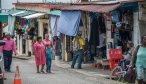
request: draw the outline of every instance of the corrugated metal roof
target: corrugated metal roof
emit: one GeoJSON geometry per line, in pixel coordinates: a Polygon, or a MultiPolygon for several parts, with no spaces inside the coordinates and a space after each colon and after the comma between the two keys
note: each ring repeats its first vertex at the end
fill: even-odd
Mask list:
{"type": "Polygon", "coordinates": [[[115,9],[121,5],[122,4],[116,4],[112,5],[81,5],[83,6],[79,5],[66,6],[59,8],[62,10],[78,10],[92,12],[103,12],[101,13],[105,12],[109,12],[115,9]]]}
{"type": "Polygon", "coordinates": [[[30,11],[26,11],[23,13],[17,14],[16,16],[22,17],[30,15],[36,13],[31,11],[30,11]]]}
{"type": "Polygon", "coordinates": [[[17,13],[23,11],[21,10],[11,10],[6,13],[8,14],[12,14],[17,13]]]}

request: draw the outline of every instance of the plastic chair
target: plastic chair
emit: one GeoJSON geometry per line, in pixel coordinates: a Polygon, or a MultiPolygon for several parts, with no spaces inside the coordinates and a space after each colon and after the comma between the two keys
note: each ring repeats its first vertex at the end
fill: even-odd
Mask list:
{"type": "Polygon", "coordinates": [[[122,49],[110,49],[109,52],[109,64],[111,72],[112,70],[112,69],[116,67],[121,59],[122,59],[122,49]]]}

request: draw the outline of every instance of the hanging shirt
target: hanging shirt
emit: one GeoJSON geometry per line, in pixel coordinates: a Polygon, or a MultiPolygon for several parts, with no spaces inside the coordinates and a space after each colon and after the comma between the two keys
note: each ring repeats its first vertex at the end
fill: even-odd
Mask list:
{"type": "Polygon", "coordinates": [[[114,35],[114,41],[117,45],[118,41],[121,41],[121,37],[119,32],[115,32],[114,35]]]}
{"type": "Polygon", "coordinates": [[[106,35],[103,33],[99,35],[99,39],[100,43],[99,45],[100,47],[104,47],[106,45],[105,38],[106,40],[106,35]]]}

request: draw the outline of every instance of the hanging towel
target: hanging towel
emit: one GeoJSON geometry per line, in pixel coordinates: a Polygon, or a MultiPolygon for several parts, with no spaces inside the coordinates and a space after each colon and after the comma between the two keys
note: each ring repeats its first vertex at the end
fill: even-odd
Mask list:
{"type": "Polygon", "coordinates": [[[59,32],[69,36],[76,36],[78,31],[79,31],[79,27],[81,16],[81,12],[79,11],[62,11],[59,19],[57,31],[59,31],[59,32]]]}

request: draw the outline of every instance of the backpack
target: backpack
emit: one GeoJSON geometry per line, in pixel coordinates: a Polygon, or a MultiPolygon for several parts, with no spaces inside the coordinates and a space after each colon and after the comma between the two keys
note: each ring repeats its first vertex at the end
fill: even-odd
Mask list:
{"type": "Polygon", "coordinates": [[[78,37],[75,37],[73,43],[73,51],[78,51],[80,48],[80,46],[78,37]]]}

